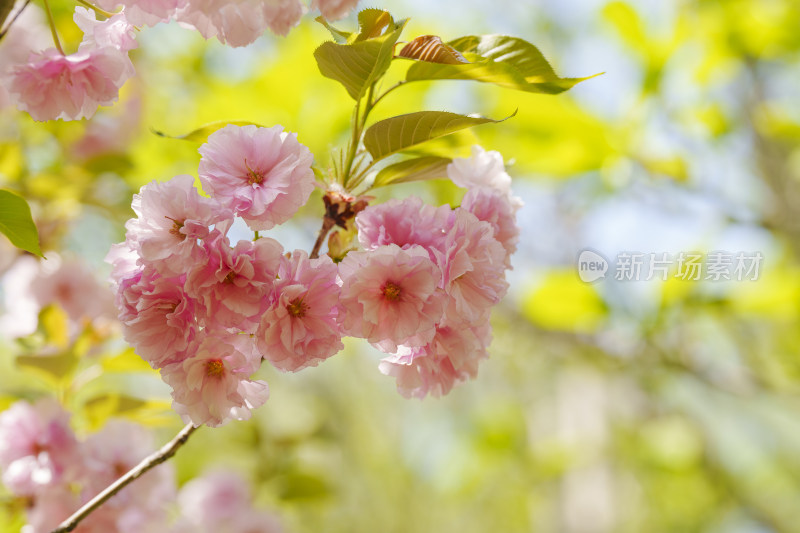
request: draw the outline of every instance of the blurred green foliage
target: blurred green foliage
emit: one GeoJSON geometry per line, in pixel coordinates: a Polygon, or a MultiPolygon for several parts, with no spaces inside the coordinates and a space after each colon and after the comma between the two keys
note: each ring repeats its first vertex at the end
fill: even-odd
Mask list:
{"type": "MultiPolygon", "coordinates": [[[[770,242],[769,269],[759,281],[713,292],[703,284],[674,280],[655,286],[655,304],[642,313],[605,286],[582,284],[573,271],[574,244],[564,240],[562,257],[539,264],[523,252],[516,261],[511,295],[495,313],[492,358],[482,364],[480,377],[439,400],[407,401],[395,393],[392,381],[377,372],[378,355],[355,343],[322,366],[294,375],[261,370],[271,386],[271,400],[249,421],[198,432],[174,460],[182,482],[218,463],[242,471],[256,485],[259,502],[276,510],[295,532],[525,532],[583,533],[796,532],[800,523],[800,216],[800,111],[796,98],[800,76],[800,5],[794,0],[701,0],[676,3],[572,1],[564,5],[444,2],[437,6],[397,0],[380,7],[411,18],[405,35],[439,34],[446,40],[458,35],[512,31],[538,45],[563,75],[608,72],[556,97],[446,81],[417,82],[390,94],[372,120],[432,108],[501,118],[519,109],[514,119],[468,133],[461,139],[503,152],[520,189],[544,190],[568,204],[566,216],[549,223],[576,224],[594,207],[644,184],[747,205],[730,210],[724,224],[767,233],[770,242]],[[711,169],[727,179],[731,159],[748,179],[709,183],[711,169]],[[669,143],[654,142],[652,131],[669,133],[669,143]]],[[[120,103],[88,122],[39,124],[7,108],[0,117],[0,188],[16,191],[30,202],[44,250],[80,256],[105,276],[102,258],[111,243],[122,240],[132,194],[149,181],[197,171],[197,143],[153,135],[151,129],[178,137],[215,120],[244,120],[264,125],[281,124],[312,150],[323,168],[331,149],[345,144],[353,101],[336,82],[319,75],[313,50],[330,35],[308,18],[285,39],[266,37],[247,49],[231,50],[176,27],[145,30],[134,56],[139,76],[125,86],[120,103]],[[111,142],[100,152],[90,150],[100,139],[111,142]]],[[[42,310],[37,333],[20,340],[0,339],[0,409],[19,399],[55,393],[71,411],[78,432],[96,431],[111,416],[125,416],[155,428],[164,442],[181,426],[159,377],[109,330],[86,327],[74,338],[66,333],[64,311],[55,306],[42,310]]],[[[376,190],[378,197],[415,192],[432,201],[458,203],[458,191],[446,182],[376,190]]],[[[310,247],[322,210],[322,202],[314,195],[295,226],[310,247]]],[[[17,531],[22,523],[22,505],[0,493],[0,531],[17,531]]],[[[61,35],[69,48],[79,41],[68,2],[55,2],[61,35]]],[[[542,227],[522,217],[522,251],[563,227],[542,227]]],[[[0,247],[0,270],[8,267],[16,252],[0,247]]],[[[522,214],[541,208],[531,200],[522,214]]]]}

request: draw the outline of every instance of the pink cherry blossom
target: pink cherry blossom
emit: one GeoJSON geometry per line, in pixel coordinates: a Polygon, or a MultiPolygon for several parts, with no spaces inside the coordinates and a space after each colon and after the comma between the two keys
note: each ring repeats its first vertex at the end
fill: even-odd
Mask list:
{"type": "Polygon", "coordinates": [[[207,143],[200,147],[201,159],[198,172],[204,189],[246,221],[250,228],[257,230],[266,230],[291,218],[301,205],[305,203],[314,187],[315,179],[311,166],[313,158],[309,150],[297,141],[296,134],[285,133],[281,125],[263,129],[252,125],[242,127],[229,125],[210,135],[207,143]]]}
{"type": "Polygon", "coordinates": [[[507,195],[494,189],[483,187],[468,190],[461,203],[461,208],[471,212],[480,220],[490,223],[494,230],[493,237],[501,243],[506,252],[504,264],[506,268],[511,268],[510,257],[516,250],[519,239],[519,228],[516,224],[515,215],[516,209],[512,204],[507,195]]]}
{"type": "Polygon", "coordinates": [[[458,186],[470,189],[477,187],[490,187],[506,194],[510,193],[511,183],[511,177],[506,173],[502,155],[496,151],[486,151],[478,145],[474,145],[471,150],[473,155],[468,158],[456,158],[447,167],[448,177],[458,186]]]}
{"type": "Polygon", "coordinates": [[[186,0],[99,0],[95,3],[106,10],[115,11],[119,6],[123,6],[123,12],[130,23],[136,26],[153,26],[159,23],[168,21],[173,18],[177,10],[185,5],[186,0]]]}
{"type": "Polygon", "coordinates": [[[177,15],[178,20],[197,29],[207,39],[216,36],[220,41],[234,47],[244,46],[253,42],[268,28],[276,34],[285,36],[291,28],[297,24],[305,11],[303,4],[298,0],[188,0],[187,4],[177,15]]]}
{"type": "Polygon", "coordinates": [[[134,316],[126,318],[123,322],[123,333],[125,338],[134,348],[137,354],[147,361],[156,369],[185,359],[189,346],[197,334],[199,327],[195,318],[195,301],[184,292],[184,278],[164,278],[153,274],[140,277],[138,287],[127,288],[126,295],[135,294],[135,307],[134,316]]]}
{"type": "Polygon", "coordinates": [[[56,401],[49,399],[42,399],[32,405],[24,401],[18,401],[0,415],[0,466],[3,470],[2,481],[13,492],[23,495],[33,495],[44,487],[59,483],[73,475],[80,468],[81,458],[76,439],[69,425],[68,415],[56,401]]]}
{"type": "Polygon", "coordinates": [[[81,50],[102,48],[107,47],[114,48],[122,52],[126,52],[137,47],[135,27],[127,19],[125,13],[119,13],[103,21],[97,21],[95,12],[86,8],[77,6],[73,18],[77,26],[85,33],[79,48],[81,50]]]}
{"type": "Polygon", "coordinates": [[[382,373],[396,378],[398,390],[403,396],[422,398],[429,394],[437,397],[447,394],[456,383],[477,377],[478,362],[488,356],[486,349],[491,340],[491,329],[487,321],[475,327],[467,327],[460,325],[456,327],[444,326],[437,328],[435,337],[428,345],[418,348],[401,347],[397,353],[383,360],[379,367],[382,373]]]}
{"type": "Polygon", "coordinates": [[[506,254],[501,244],[493,237],[494,231],[490,224],[479,220],[471,213],[463,209],[456,209],[453,226],[448,232],[442,248],[433,251],[443,275],[442,283],[448,297],[445,315],[451,323],[461,321],[471,324],[485,320],[491,310],[504,296],[509,284],[504,280],[504,262],[506,254]]]}
{"type": "Polygon", "coordinates": [[[412,196],[402,200],[393,199],[381,204],[369,206],[357,215],[356,219],[359,241],[365,249],[370,250],[388,244],[395,244],[403,248],[415,245],[420,245],[428,249],[440,247],[443,243],[446,232],[452,223],[453,215],[451,208],[446,205],[435,207],[424,203],[420,198],[412,196]]]}
{"type": "Polygon", "coordinates": [[[304,251],[296,250],[290,259],[283,259],[268,309],[262,315],[256,338],[261,354],[277,368],[287,371],[296,371],[309,366],[314,366],[343,348],[339,323],[339,287],[336,282],[338,268],[327,256],[310,260],[304,251]]]}
{"type": "Polygon", "coordinates": [[[368,252],[350,252],[339,265],[342,284],[340,302],[345,311],[343,330],[350,335],[364,338],[373,343],[379,343],[386,349],[393,349],[397,344],[424,345],[433,338],[436,324],[441,320],[444,294],[439,288],[441,273],[435,264],[430,260],[428,252],[421,246],[412,246],[403,250],[397,244],[389,244],[368,252]]]}
{"type": "Polygon", "coordinates": [[[357,4],[359,0],[312,0],[311,9],[319,9],[323,17],[329,20],[337,20],[345,17],[357,4]]]}
{"type": "Polygon", "coordinates": [[[198,300],[197,310],[205,327],[237,328],[248,331],[254,330],[267,303],[266,299],[272,291],[284,248],[275,239],[261,238],[256,241],[239,241],[234,248],[230,247],[228,239],[219,234],[204,243],[203,248],[205,255],[188,274],[186,282],[186,293],[198,300]]]}
{"type": "Polygon", "coordinates": [[[92,117],[99,105],[110,105],[117,100],[119,88],[135,72],[127,54],[111,47],[94,49],[85,49],[66,56],[53,48],[30,55],[28,62],[11,69],[9,91],[18,108],[28,112],[37,122],[58,119],[73,120],[92,117]]]}
{"type": "Polygon", "coordinates": [[[187,175],[179,175],[164,183],[153,182],[142,187],[140,193],[133,196],[132,208],[139,218],[129,220],[126,226],[128,239],[131,247],[137,251],[143,261],[155,267],[163,276],[177,276],[186,272],[201,252],[197,240],[208,237],[210,225],[229,220],[230,213],[211,200],[200,196],[193,185],[194,179],[187,175]]]}
{"type": "Polygon", "coordinates": [[[251,410],[263,404],[268,399],[268,388],[265,382],[248,380],[249,376],[259,367],[260,359],[245,343],[253,344],[248,335],[234,335],[224,338],[219,335],[207,336],[197,343],[193,357],[161,369],[162,377],[172,388],[173,408],[186,423],[190,422],[197,426],[205,424],[211,427],[217,427],[232,419],[245,420],[251,416],[251,410]]]}

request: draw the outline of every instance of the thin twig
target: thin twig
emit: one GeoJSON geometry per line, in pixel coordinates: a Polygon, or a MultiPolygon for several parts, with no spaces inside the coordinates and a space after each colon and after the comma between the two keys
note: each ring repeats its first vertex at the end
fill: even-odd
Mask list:
{"type": "Polygon", "coordinates": [[[156,452],[142,460],[139,464],[106,488],[56,528],[50,533],[66,533],[74,530],[80,522],[123,488],[154,467],[164,462],[173,456],[180,447],[184,445],[192,433],[198,428],[189,423],[168,443],[156,452]]]}
{"type": "Polygon", "coordinates": [[[323,223],[309,258],[314,259],[318,258],[321,247],[324,240],[331,228],[335,225],[335,221],[327,216],[323,217],[323,223]]]}
{"type": "Polygon", "coordinates": [[[31,0],[27,0],[21,7],[14,15],[5,27],[0,33],[0,40],[2,40],[8,32],[13,24],[22,13],[29,4],[31,0]]]}

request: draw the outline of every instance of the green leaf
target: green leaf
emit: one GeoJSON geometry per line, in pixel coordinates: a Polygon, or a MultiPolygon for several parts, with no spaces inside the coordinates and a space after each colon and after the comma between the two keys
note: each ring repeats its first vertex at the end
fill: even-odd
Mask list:
{"type": "Polygon", "coordinates": [[[344,86],[350,96],[357,101],[363,97],[370,85],[379,79],[388,69],[393,58],[394,47],[407,21],[403,20],[393,25],[393,29],[382,36],[358,41],[351,44],[339,44],[329,41],[322,44],[315,50],[314,55],[322,75],[339,82],[344,86]]]}
{"type": "Polygon", "coordinates": [[[474,117],[447,112],[433,111],[422,111],[394,117],[377,122],[367,129],[364,135],[364,145],[375,161],[416,145],[474,126],[489,123],[497,123],[514,116],[516,112],[505,119],[497,120],[481,117],[474,117]]]}
{"type": "Polygon", "coordinates": [[[331,34],[335,41],[340,44],[344,44],[353,37],[352,33],[343,31],[336,28],[329,24],[327,20],[323,16],[319,16],[314,20],[324,26],[331,34]]]}
{"type": "Polygon", "coordinates": [[[13,245],[43,258],[39,243],[38,231],[32,219],[30,209],[26,201],[21,197],[7,190],[0,190],[0,232],[7,236],[13,245]]]}
{"type": "Polygon", "coordinates": [[[558,94],[571,88],[578,83],[598,75],[581,78],[560,78],[537,48],[530,43],[518,38],[500,35],[487,35],[483,36],[466,36],[447,43],[462,53],[471,62],[462,64],[441,64],[417,61],[406,72],[406,81],[440,80],[444,79],[471,80],[495,84],[503,87],[535,93],[558,94]]]}
{"type": "Polygon", "coordinates": [[[358,18],[360,31],[354,41],[359,41],[376,38],[396,29],[394,21],[391,15],[387,12],[383,10],[374,8],[368,8],[358,12],[358,18]]]}
{"type": "Polygon", "coordinates": [[[151,128],[152,133],[161,137],[185,140],[194,142],[205,143],[210,135],[216,131],[223,128],[228,125],[244,126],[249,125],[254,125],[260,127],[264,127],[259,124],[248,121],[217,121],[205,125],[186,134],[178,136],[169,135],[151,128]]]}
{"type": "Polygon", "coordinates": [[[453,160],[449,158],[433,156],[426,156],[406,160],[390,165],[382,169],[377,175],[372,185],[372,189],[392,184],[426,180],[447,177],[446,171],[447,165],[453,160]]]}

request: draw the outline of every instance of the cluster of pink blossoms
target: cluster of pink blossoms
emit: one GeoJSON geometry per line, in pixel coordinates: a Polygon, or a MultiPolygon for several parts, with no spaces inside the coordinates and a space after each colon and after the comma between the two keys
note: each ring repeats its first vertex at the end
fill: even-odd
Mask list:
{"type": "MultiPolygon", "coordinates": [[[[251,44],[267,29],[284,37],[308,9],[300,0],[98,0],[97,4],[105,10],[118,10],[114,15],[100,22],[96,18],[95,11],[82,7],[76,7],[73,19],[84,35],[76,53],[66,54],[56,48],[32,49],[25,60],[9,65],[0,65],[3,80],[12,101],[19,109],[26,111],[37,121],[90,119],[99,106],[108,106],[117,101],[120,87],[136,73],[127,53],[138,46],[135,39],[137,28],[174,20],[186,27],[196,29],[207,39],[216,37],[223,43],[236,47],[251,44]]],[[[357,4],[357,0],[313,0],[310,8],[319,9],[327,19],[342,18],[357,4]]],[[[22,55],[18,49],[14,55],[22,55]]]]}
{"type": "Polygon", "coordinates": [[[218,426],[231,419],[245,419],[268,398],[267,383],[250,379],[264,358],[284,372],[316,365],[341,350],[343,335],[363,338],[388,355],[380,369],[397,377],[399,391],[406,395],[446,394],[456,382],[473,377],[490,341],[489,313],[508,289],[504,274],[518,237],[513,215],[518,201],[511,196],[501,158],[476,147],[473,158],[454,162],[450,172],[454,181],[470,187],[460,208],[426,206],[420,199],[394,200],[362,210],[355,219],[363,251],[352,251],[337,265],[328,256],[312,259],[301,250],[285,254],[281,244],[267,236],[232,244],[226,234],[238,216],[253,230],[267,230],[290,219],[315,187],[311,152],[280,127],[228,126],[212,134],[200,150],[199,178],[210,199],[196,192],[192,176],[178,176],[166,183],[149,183],[134,197],[133,208],[138,216],[127,223],[126,241],[115,246],[109,254],[124,336],[172,388],[173,407],[188,423],[218,426]],[[499,167],[481,168],[487,158],[499,162],[499,167]]]}
{"type": "MultiPolygon", "coordinates": [[[[51,531],[81,506],[154,451],[152,435],[140,425],[120,420],[112,420],[100,431],[80,442],[70,428],[68,414],[54,400],[42,399],[33,405],[21,400],[0,414],[0,466],[3,484],[15,495],[25,498],[27,503],[27,522],[22,533],[45,533],[51,531]]],[[[278,533],[281,529],[273,515],[252,509],[249,488],[238,476],[213,474],[196,479],[177,492],[172,465],[166,464],[154,469],[112,498],[80,524],[75,533],[182,533],[186,531],[246,531],[256,533],[278,533]],[[176,522],[170,526],[170,505],[178,504],[179,512],[176,522]],[[201,501],[207,505],[204,511],[197,510],[201,501]],[[231,509],[237,516],[229,516],[231,509]]]]}

